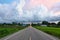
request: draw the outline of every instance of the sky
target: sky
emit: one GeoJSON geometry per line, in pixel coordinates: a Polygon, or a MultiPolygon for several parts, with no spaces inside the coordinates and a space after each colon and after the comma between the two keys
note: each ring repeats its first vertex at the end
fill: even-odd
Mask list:
{"type": "Polygon", "coordinates": [[[7,23],[16,22],[27,21],[25,22],[32,21],[60,21],[60,0],[0,0],[0,23],[7,23]]]}

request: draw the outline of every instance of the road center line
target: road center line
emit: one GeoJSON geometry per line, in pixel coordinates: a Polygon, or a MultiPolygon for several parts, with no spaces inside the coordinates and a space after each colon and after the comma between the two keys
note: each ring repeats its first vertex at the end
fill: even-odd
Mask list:
{"type": "Polygon", "coordinates": [[[28,39],[31,40],[31,37],[28,39]]]}

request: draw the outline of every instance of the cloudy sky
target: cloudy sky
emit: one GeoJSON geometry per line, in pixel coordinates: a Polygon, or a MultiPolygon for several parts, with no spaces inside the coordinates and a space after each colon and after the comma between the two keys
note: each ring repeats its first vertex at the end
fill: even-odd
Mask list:
{"type": "Polygon", "coordinates": [[[8,23],[15,22],[28,21],[45,21],[43,20],[50,21],[60,21],[60,0],[0,0],[0,23],[4,23],[4,22],[8,23]]]}

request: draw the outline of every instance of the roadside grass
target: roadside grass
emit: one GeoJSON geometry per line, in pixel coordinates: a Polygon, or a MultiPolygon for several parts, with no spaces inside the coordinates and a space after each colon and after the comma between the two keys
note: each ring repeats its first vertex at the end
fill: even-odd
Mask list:
{"type": "Polygon", "coordinates": [[[57,37],[60,38],[60,28],[50,27],[45,27],[39,26],[35,26],[35,28],[36,28],[47,33],[57,37]]]}
{"type": "Polygon", "coordinates": [[[10,26],[6,27],[2,27],[4,26],[0,27],[0,38],[1,38],[5,36],[9,35],[18,31],[25,28],[25,27],[16,26],[15,28],[15,26],[11,27],[12,26],[8,27],[10,26]]]}

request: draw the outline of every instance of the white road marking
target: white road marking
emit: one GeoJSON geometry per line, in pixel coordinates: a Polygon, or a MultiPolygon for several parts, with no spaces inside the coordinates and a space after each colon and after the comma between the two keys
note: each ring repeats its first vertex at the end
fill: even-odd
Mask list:
{"type": "Polygon", "coordinates": [[[31,40],[31,37],[28,39],[31,40]]]}

